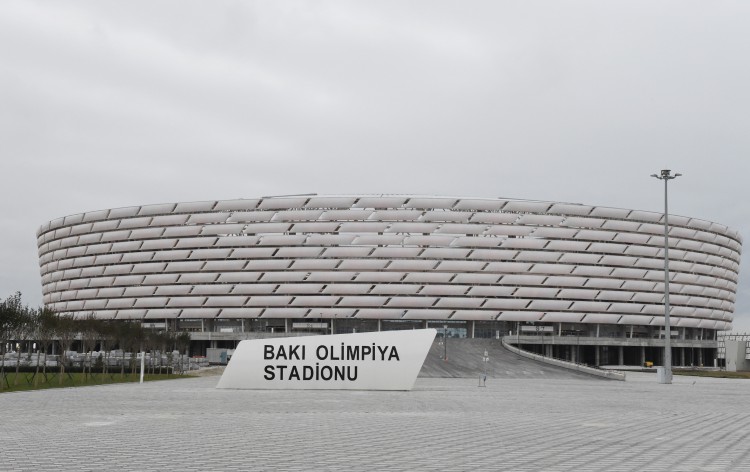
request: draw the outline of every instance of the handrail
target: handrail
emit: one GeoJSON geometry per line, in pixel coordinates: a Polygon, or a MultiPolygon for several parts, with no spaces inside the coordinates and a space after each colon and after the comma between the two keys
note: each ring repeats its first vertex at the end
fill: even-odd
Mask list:
{"type": "Polygon", "coordinates": [[[502,343],[503,347],[516,354],[533,360],[567,369],[576,371],[613,380],[625,381],[626,377],[625,373],[611,370],[604,370],[555,358],[548,357],[526,351],[511,345],[503,338],[502,343]]]}

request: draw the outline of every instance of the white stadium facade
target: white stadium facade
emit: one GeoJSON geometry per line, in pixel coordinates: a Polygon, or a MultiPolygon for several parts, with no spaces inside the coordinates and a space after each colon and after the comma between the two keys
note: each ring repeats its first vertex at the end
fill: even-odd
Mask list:
{"type": "MultiPolygon", "coordinates": [[[[399,195],[364,195],[342,196],[299,195],[232,200],[161,204],[93,211],[55,219],[37,230],[44,305],[62,314],[139,322],[151,328],[191,332],[193,354],[200,354],[210,347],[234,347],[239,340],[282,333],[338,333],[435,327],[451,336],[498,338],[545,355],[597,365],[661,363],[664,343],[664,215],[652,212],[543,201],[399,195]]],[[[726,226],[694,218],[669,215],[670,294],[673,360],[674,365],[713,364],[717,346],[717,332],[731,328],[740,259],[741,236],[726,226]]]]}

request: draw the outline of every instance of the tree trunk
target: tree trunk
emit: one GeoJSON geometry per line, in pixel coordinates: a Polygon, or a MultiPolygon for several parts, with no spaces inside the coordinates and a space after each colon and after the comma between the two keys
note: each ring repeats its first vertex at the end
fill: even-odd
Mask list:
{"type": "Polygon", "coordinates": [[[59,363],[60,364],[60,368],[59,385],[63,385],[63,380],[65,373],[65,365],[67,354],[66,356],[67,350],[64,345],[63,347],[61,344],[61,351],[59,363]]]}
{"type": "Polygon", "coordinates": [[[0,360],[0,391],[4,390],[6,381],[5,370],[5,346],[6,344],[4,340],[0,349],[1,354],[2,352],[2,357],[0,360]]]}
{"type": "Polygon", "coordinates": [[[33,376],[34,382],[35,389],[38,385],[38,380],[40,356],[40,352],[38,350],[37,352],[37,359],[34,377],[33,376]]]}
{"type": "Polygon", "coordinates": [[[45,377],[45,381],[47,379],[46,374],[46,368],[47,358],[46,360],[47,355],[47,351],[49,347],[49,343],[45,343],[44,345],[45,361],[43,367],[43,376],[45,377]]]}
{"type": "Polygon", "coordinates": [[[18,343],[17,355],[16,372],[16,373],[14,381],[14,386],[17,386],[18,384],[19,372],[20,366],[21,354],[20,343],[18,343]]]}
{"type": "Polygon", "coordinates": [[[88,382],[87,360],[88,358],[88,351],[86,343],[83,340],[82,349],[84,355],[82,363],[82,368],[84,380],[86,382],[88,382]]]}

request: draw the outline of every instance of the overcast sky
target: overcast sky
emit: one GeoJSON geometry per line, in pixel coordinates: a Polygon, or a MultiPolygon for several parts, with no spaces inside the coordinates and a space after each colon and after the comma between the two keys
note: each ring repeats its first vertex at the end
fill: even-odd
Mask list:
{"type": "MultiPolygon", "coordinates": [[[[1,1],[0,8],[0,209],[2,216],[0,298],[20,289],[31,305],[42,303],[35,230],[48,219],[89,210],[163,202],[226,199],[280,194],[403,193],[539,199],[663,211],[662,184],[648,175],[668,167],[685,175],[670,184],[670,212],[715,221],[750,234],[750,26],[750,2],[742,1],[383,1],[357,2],[265,1],[1,1]]],[[[750,279],[743,258],[734,329],[750,332],[750,279]]]]}

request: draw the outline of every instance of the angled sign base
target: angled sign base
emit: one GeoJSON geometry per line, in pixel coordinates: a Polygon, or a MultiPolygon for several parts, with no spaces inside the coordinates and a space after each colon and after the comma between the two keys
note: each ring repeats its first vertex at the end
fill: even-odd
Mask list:
{"type": "Polygon", "coordinates": [[[216,388],[239,389],[327,389],[350,390],[411,390],[436,334],[436,329],[411,330],[263,339],[240,341],[216,388]]]}

